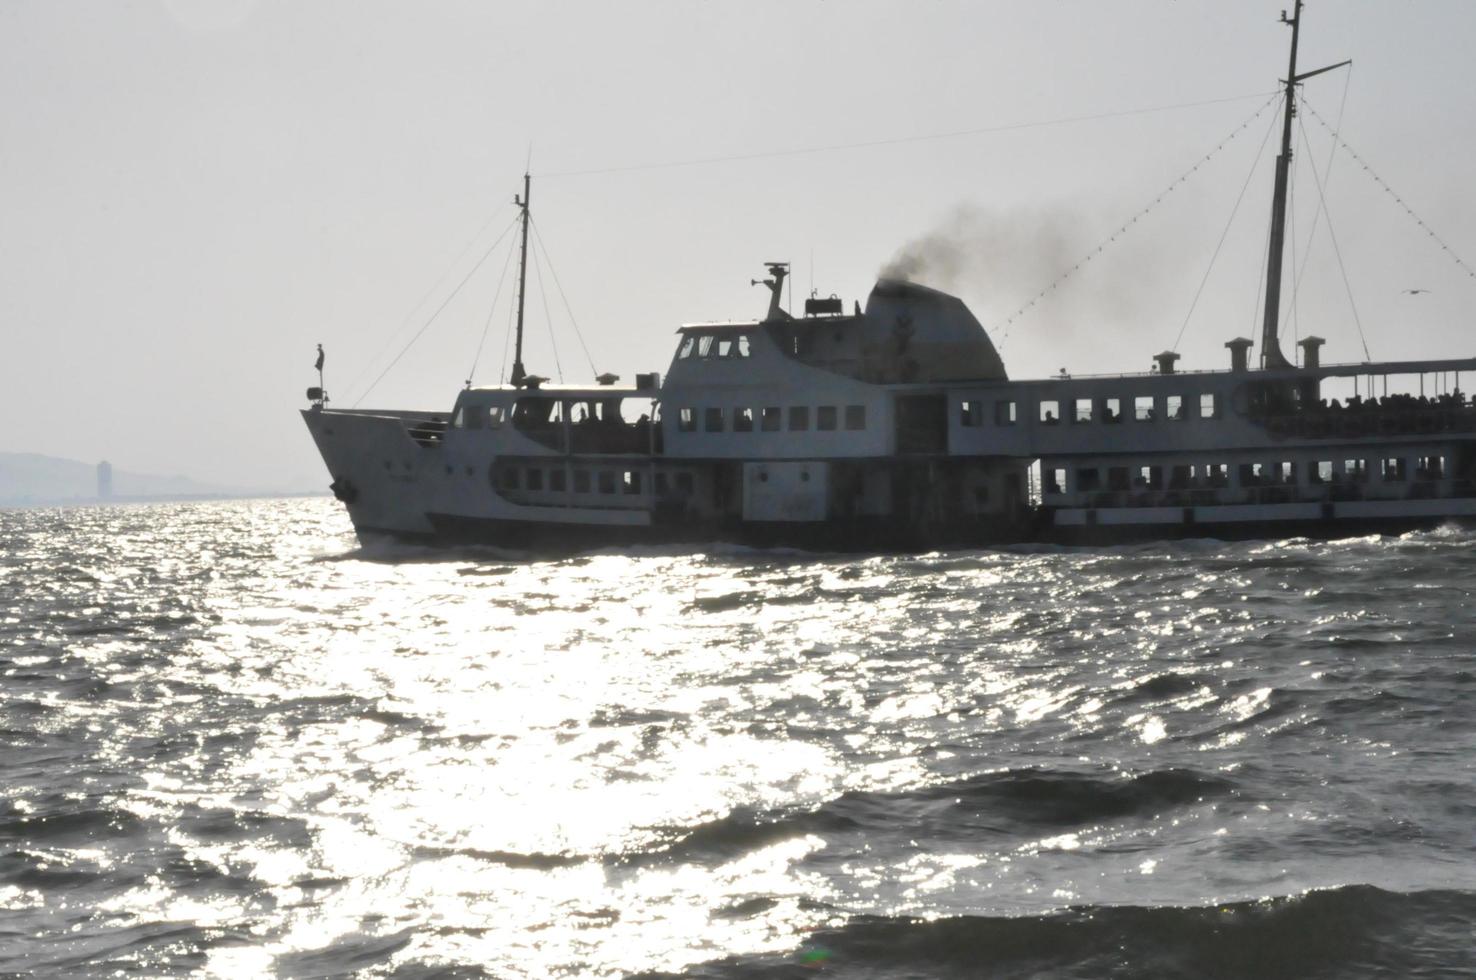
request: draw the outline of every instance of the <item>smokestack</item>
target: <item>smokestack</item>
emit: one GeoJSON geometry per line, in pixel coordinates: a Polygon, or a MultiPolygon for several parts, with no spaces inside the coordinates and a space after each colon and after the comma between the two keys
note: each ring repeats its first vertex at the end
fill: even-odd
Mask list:
{"type": "Polygon", "coordinates": [[[1320,365],[1320,356],[1319,349],[1326,341],[1321,337],[1309,336],[1298,342],[1298,346],[1303,347],[1303,368],[1308,369],[1317,369],[1320,365]]]}
{"type": "Polygon", "coordinates": [[[1240,337],[1227,342],[1224,346],[1232,351],[1231,371],[1237,373],[1245,373],[1248,369],[1248,352],[1254,342],[1249,339],[1240,337]]]}

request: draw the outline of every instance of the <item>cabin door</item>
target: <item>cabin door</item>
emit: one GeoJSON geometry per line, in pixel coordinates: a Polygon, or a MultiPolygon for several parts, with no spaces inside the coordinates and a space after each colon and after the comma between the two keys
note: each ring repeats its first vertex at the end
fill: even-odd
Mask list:
{"type": "Polygon", "coordinates": [[[945,395],[931,395],[901,396],[897,397],[895,414],[897,453],[902,454],[929,454],[946,452],[948,440],[947,407],[945,395]]]}

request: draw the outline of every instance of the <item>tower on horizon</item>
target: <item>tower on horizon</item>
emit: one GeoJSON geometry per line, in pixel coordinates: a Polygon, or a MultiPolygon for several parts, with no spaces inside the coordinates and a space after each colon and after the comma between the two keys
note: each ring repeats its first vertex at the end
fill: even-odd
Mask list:
{"type": "Polygon", "coordinates": [[[112,483],[112,468],[110,463],[106,459],[97,465],[97,497],[102,500],[111,499],[113,490],[112,483]]]}

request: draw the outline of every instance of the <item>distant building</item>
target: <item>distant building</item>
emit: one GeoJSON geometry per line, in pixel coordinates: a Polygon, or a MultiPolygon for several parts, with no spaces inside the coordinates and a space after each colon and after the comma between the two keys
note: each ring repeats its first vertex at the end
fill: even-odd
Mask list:
{"type": "Polygon", "coordinates": [[[113,490],[112,483],[112,466],[106,459],[98,464],[96,473],[97,483],[97,498],[106,500],[111,498],[113,490]]]}

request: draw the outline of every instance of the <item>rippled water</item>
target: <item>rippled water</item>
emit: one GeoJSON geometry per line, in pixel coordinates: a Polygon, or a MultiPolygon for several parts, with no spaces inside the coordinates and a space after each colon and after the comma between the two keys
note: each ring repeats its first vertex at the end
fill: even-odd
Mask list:
{"type": "Polygon", "coordinates": [[[559,561],[358,547],[336,504],[313,500],[0,511],[0,975],[785,977],[1466,976],[1476,971],[1475,617],[1468,531],[1332,542],[1182,543],[1116,549],[976,551],[864,558],[739,550],[599,554],[559,561]]]}

